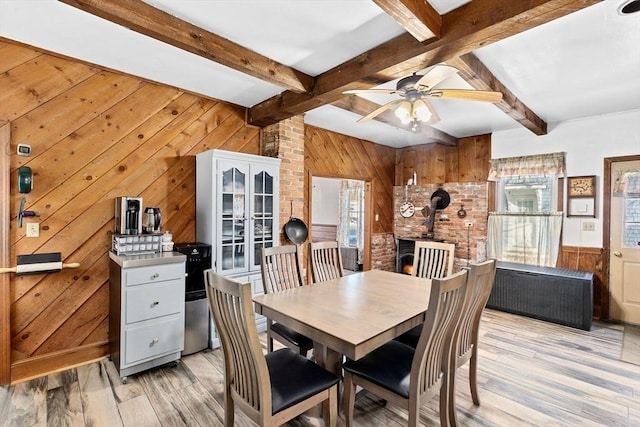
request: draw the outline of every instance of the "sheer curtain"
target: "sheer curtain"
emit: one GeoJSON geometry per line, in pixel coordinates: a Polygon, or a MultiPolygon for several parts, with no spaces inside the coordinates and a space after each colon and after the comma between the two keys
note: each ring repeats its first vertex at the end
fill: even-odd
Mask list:
{"type": "Polygon", "coordinates": [[[349,247],[349,209],[350,205],[349,200],[349,180],[341,180],[340,186],[338,204],[338,214],[337,235],[337,239],[340,247],[349,247]]]}
{"type": "Polygon", "coordinates": [[[342,180],[340,187],[339,202],[338,206],[339,210],[339,215],[337,229],[337,239],[341,247],[358,247],[358,260],[362,261],[362,253],[364,238],[363,216],[364,202],[364,182],[355,180],[342,180]]]}
{"type": "Polygon", "coordinates": [[[543,214],[492,213],[489,214],[487,247],[488,257],[506,261],[553,267],[556,263],[559,251],[562,222],[562,212],[543,214]]]}

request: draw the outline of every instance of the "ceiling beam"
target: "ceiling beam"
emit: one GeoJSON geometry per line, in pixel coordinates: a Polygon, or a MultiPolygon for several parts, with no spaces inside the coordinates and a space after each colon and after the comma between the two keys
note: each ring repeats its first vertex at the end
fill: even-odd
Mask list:
{"type": "Polygon", "coordinates": [[[441,34],[442,18],[434,8],[426,0],[373,0],[378,6],[394,19],[408,32],[417,40],[421,42],[434,37],[439,38],[441,34]]]}
{"type": "Polygon", "coordinates": [[[262,127],[336,101],[344,96],[342,92],[349,89],[367,89],[423,69],[429,66],[464,54],[564,16],[597,3],[602,0],[532,0],[526,1],[498,0],[475,0],[444,15],[441,38],[421,43],[408,34],[399,36],[316,77],[313,94],[298,94],[287,91],[249,108],[248,123],[262,127]]]}
{"type": "Polygon", "coordinates": [[[58,0],[64,3],[123,26],[135,31],[238,71],[287,89],[294,93],[307,93],[312,91],[314,82],[312,77],[245,48],[233,42],[171,15],[140,0],[121,0],[115,1],[93,0],[58,0]]]}
{"type": "MultiPolygon", "coordinates": [[[[332,103],[332,105],[362,116],[366,115],[380,107],[381,105],[358,96],[354,95],[341,98],[341,99],[332,103]]],[[[458,146],[458,139],[448,134],[425,124],[423,125],[418,125],[418,133],[426,139],[425,143],[430,142],[435,142],[442,145],[453,146],[458,146]]],[[[411,132],[409,128],[399,122],[399,120],[391,110],[388,110],[371,119],[411,132]]]]}
{"type": "Polygon", "coordinates": [[[459,75],[471,85],[475,89],[501,92],[503,96],[502,100],[494,104],[500,109],[523,126],[537,135],[543,135],[547,134],[547,123],[520,100],[501,82],[495,77],[473,53],[469,53],[457,58],[453,58],[446,63],[453,66],[459,70],[459,75]]]}

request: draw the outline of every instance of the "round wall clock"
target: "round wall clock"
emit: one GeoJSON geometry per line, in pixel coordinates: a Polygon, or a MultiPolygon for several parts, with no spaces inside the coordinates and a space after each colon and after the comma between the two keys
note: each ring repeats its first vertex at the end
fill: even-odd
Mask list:
{"type": "Polygon", "coordinates": [[[412,202],[406,201],[400,205],[400,215],[405,218],[408,218],[413,216],[415,211],[415,207],[412,202]]]}

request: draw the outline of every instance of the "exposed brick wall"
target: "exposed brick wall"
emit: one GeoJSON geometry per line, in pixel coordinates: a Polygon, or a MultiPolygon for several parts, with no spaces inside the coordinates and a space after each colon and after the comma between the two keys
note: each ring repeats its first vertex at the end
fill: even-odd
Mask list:
{"type": "Polygon", "coordinates": [[[391,271],[395,271],[395,264],[396,248],[395,239],[393,233],[381,233],[372,235],[372,252],[371,256],[372,262],[372,269],[391,271]]]}
{"type": "Polygon", "coordinates": [[[481,182],[459,183],[452,183],[411,186],[406,187],[407,199],[416,206],[416,214],[410,218],[404,218],[399,215],[399,206],[405,199],[405,186],[394,186],[394,230],[395,236],[400,238],[405,237],[413,238],[420,237],[426,232],[425,219],[420,211],[424,205],[430,206],[431,196],[436,189],[441,188],[449,193],[451,200],[449,206],[443,210],[438,210],[435,217],[434,224],[435,239],[455,243],[456,247],[454,267],[456,271],[467,264],[467,258],[472,262],[480,262],[486,260],[486,250],[488,211],[488,182],[481,182]],[[466,218],[459,218],[457,213],[463,205],[467,214],[466,218]],[[472,226],[468,231],[465,222],[472,222],[472,226]]]}
{"type": "MultiPolygon", "coordinates": [[[[272,154],[274,138],[277,151],[277,157],[281,159],[280,172],[279,223],[281,244],[292,244],[285,237],[282,230],[287,221],[292,217],[304,219],[304,123],[303,116],[297,116],[279,122],[263,129],[263,155],[272,154]],[[270,146],[268,152],[264,151],[265,147],[264,142],[265,137],[269,139],[270,146]]],[[[306,266],[306,245],[301,245],[302,255],[301,264],[304,271],[306,266]]]]}
{"type": "MultiPolygon", "coordinates": [[[[280,196],[279,200],[280,230],[291,217],[304,218],[304,123],[302,115],[278,122],[263,129],[263,140],[267,138],[276,140],[277,157],[281,159],[280,172],[280,196]]],[[[265,156],[272,153],[264,152],[265,156]]]]}

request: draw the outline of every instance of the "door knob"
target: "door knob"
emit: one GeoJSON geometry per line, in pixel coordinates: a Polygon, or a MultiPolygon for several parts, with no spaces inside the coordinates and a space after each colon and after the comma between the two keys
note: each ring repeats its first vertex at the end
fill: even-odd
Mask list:
{"type": "Polygon", "coordinates": [[[619,251],[614,251],[614,256],[619,257],[617,258],[621,258],[622,257],[622,253],[619,251]]]}

